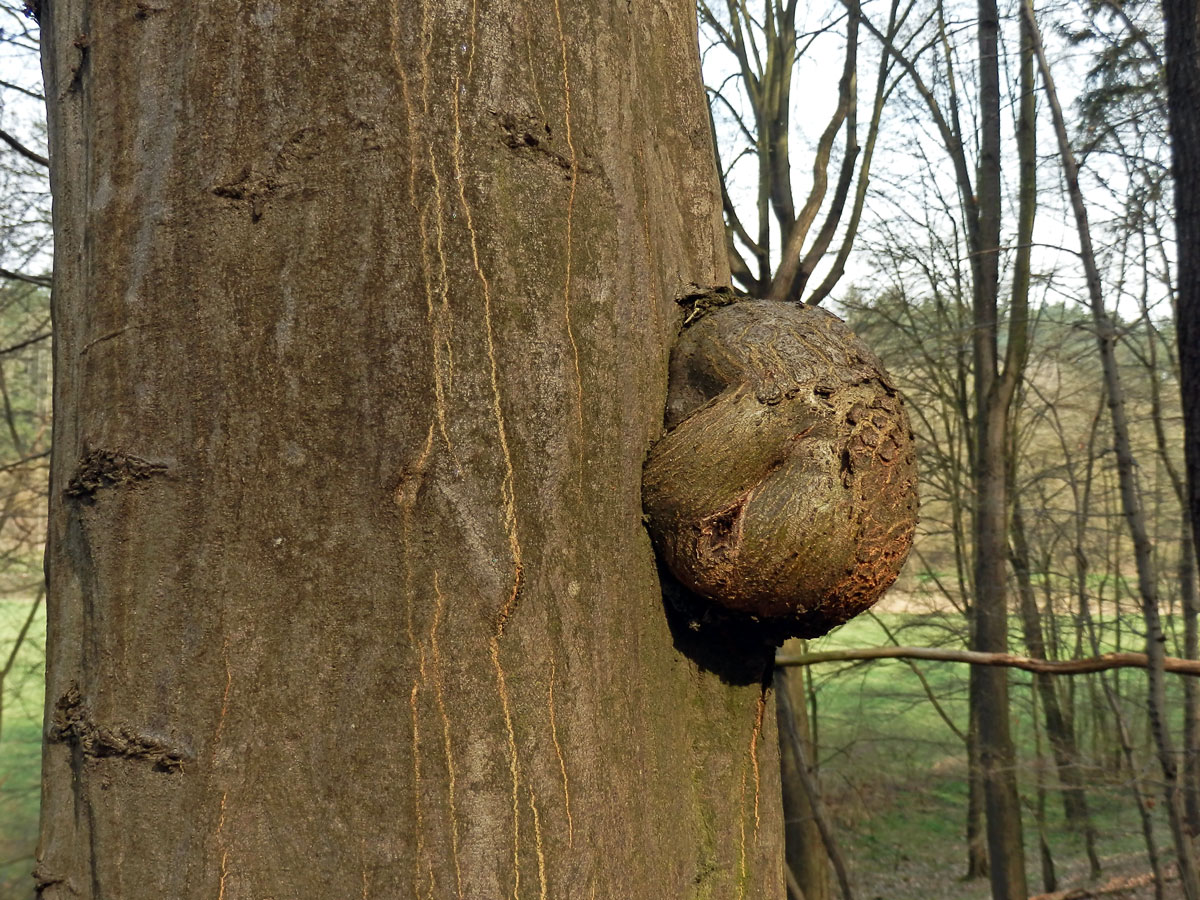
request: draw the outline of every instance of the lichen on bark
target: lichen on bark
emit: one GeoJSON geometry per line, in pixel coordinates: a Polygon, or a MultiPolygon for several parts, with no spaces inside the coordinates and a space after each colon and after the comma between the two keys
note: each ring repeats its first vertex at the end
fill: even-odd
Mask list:
{"type": "Polygon", "coordinates": [[[894,582],[911,547],[917,512],[917,483],[913,439],[902,401],[879,360],[837,317],[820,309],[767,301],[744,301],[715,310],[686,329],[672,352],[665,435],[651,450],[644,469],[643,499],[648,529],[663,563],[684,586],[735,614],[756,617],[784,634],[815,637],[867,609],[894,582]]]}

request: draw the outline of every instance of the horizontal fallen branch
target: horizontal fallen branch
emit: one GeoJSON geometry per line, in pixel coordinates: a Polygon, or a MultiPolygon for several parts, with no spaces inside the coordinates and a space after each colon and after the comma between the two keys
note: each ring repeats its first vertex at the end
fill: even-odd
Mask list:
{"type": "MultiPolygon", "coordinates": [[[[1078,888],[1033,896],[1029,900],[1091,900],[1115,894],[1120,894],[1153,884],[1154,880],[1153,872],[1134,876],[1115,876],[1102,885],[1085,888],[1078,888]]],[[[1164,882],[1177,881],[1178,874],[1172,865],[1164,874],[1164,882]]]]}
{"type": "MultiPolygon", "coordinates": [[[[1016,668],[1032,672],[1062,675],[1077,675],[1119,668],[1147,668],[1148,663],[1146,654],[1131,652],[1109,653],[1094,657],[1057,661],[1045,660],[1008,654],[924,647],[888,646],[820,651],[797,654],[780,653],[775,656],[776,666],[804,666],[825,662],[882,659],[914,659],[1016,668]]],[[[1200,677],[1200,661],[1167,656],[1164,667],[1167,672],[1200,677]]]]}

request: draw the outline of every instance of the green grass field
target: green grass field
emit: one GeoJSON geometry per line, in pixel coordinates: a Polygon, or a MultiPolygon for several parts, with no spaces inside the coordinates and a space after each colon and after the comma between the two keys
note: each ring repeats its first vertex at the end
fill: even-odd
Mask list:
{"type": "MultiPolygon", "coordinates": [[[[919,669],[942,711],[935,709],[914,670],[904,661],[876,661],[868,664],[826,663],[812,669],[823,788],[860,898],[894,900],[985,899],[987,882],[962,883],[959,878],[965,869],[964,828],[967,794],[965,746],[946,719],[962,732],[966,727],[968,669],[951,663],[920,663],[919,669]]],[[[3,687],[3,726],[0,732],[0,900],[29,900],[38,814],[45,616],[40,611],[3,687]]],[[[1082,838],[1065,831],[1053,768],[1033,765],[1040,737],[1034,726],[1030,675],[1014,671],[1012,678],[1013,727],[1021,758],[1019,775],[1025,807],[1026,842],[1031,885],[1040,887],[1034,810],[1038,777],[1046,784],[1046,834],[1060,877],[1085,871],[1082,838]]],[[[1115,869],[1145,870],[1140,824],[1126,779],[1116,775],[1110,750],[1091,751],[1088,798],[1094,812],[1100,853],[1115,869]]],[[[951,642],[954,619],[915,620],[912,616],[888,615],[876,621],[864,616],[811,645],[812,650],[889,644],[884,625],[904,644],[936,645],[951,642]]],[[[7,659],[15,636],[30,609],[28,600],[0,600],[0,664],[7,659]]],[[[1128,670],[1121,675],[1121,689],[1137,740],[1145,740],[1140,671],[1128,670]]],[[[1078,723],[1082,744],[1112,743],[1082,714],[1078,723]]],[[[1142,775],[1149,783],[1156,772],[1152,760],[1145,756],[1142,775]]],[[[1156,822],[1160,848],[1170,845],[1164,822],[1156,822]]],[[[1146,784],[1145,795],[1157,800],[1152,785],[1146,784]]]]}
{"type": "MultiPolygon", "coordinates": [[[[884,660],[864,664],[828,663],[812,668],[823,788],[861,897],[891,900],[930,900],[941,897],[971,900],[989,896],[986,881],[960,882],[966,868],[965,829],[968,790],[965,744],[933,706],[913,669],[904,661],[884,660]]],[[[1030,890],[1041,891],[1036,808],[1038,780],[1045,784],[1045,836],[1060,880],[1087,875],[1083,838],[1066,830],[1054,767],[1047,757],[1039,771],[1036,761],[1039,743],[1048,758],[1049,748],[1034,717],[1032,675],[1014,670],[1010,677],[1013,732],[1017,750],[1030,890]]],[[[1088,799],[1097,832],[1097,847],[1107,875],[1127,871],[1147,871],[1141,827],[1128,776],[1116,772],[1112,735],[1096,731],[1090,716],[1080,714],[1077,725],[1084,754],[1088,799]]],[[[966,731],[969,669],[961,664],[921,662],[917,666],[945,715],[962,732],[966,731]]],[[[882,625],[865,616],[809,645],[814,650],[890,644],[882,625]]],[[[935,618],[922,623],[912,616],[880,617],[903,645],[936,645],[948,642],[947,625],[935,618]]],[[[1124,669],[1117,684],[1135,739],[1145,741],[1144,671],[1124,669]]],[[[1168,859],[1170,840],[1154,780],[1157,770],[1151,756],[1141,754],[1143,793],[1154,806],[1156,835],[1160,851],[1168,859]]],[[[1179,679],[1169,682],[1171,709],[1178,710],[1179,679]]],[[[1081,710],[1091,701],[1082,693],[1076,699],[1081,710]]],[[[1083,692],[1085,683],[1078,679],[1075,690],[1083,692]]]]}
{"type": "MultiPolygon", "coordinates": [[[[40,749],[42,716],[45,619],[43,606],[39,610],[3,684],[0,730],[0,900],[31,900],[34,894],[31,876],[37,832],[40,787],[40,749]]],[[[1,599],[0,604],[0,668],[8,661],[16,637],[30,610],[30,600],[1,599]]]]}

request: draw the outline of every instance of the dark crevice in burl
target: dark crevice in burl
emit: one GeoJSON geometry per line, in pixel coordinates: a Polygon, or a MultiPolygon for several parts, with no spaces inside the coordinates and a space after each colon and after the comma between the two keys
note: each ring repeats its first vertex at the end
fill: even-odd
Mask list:
{"type": "Polygon", "coordinates": [[[728,611],[698,595],[683,584],[660,561],[659,575],[667,621],[675,648],[690,659],[703,671],[715,674],[725,683],[740,686],[760,683],[773,666],[775,649],[788,636],[774,628],[771,623],[746,615],[728,611]]]}

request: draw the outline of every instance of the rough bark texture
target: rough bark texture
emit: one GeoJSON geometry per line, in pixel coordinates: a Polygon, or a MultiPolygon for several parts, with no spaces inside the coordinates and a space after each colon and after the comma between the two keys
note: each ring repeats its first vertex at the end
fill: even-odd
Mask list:
{"type": "Polygon", "coordinates": [[[911,547],[917,508],[915,455],[911,430],[900,398],[877,358],[831,313],[795,304],[751,300],[719,308],[688,328],[672,353],[666,436],[653,448],[645,466],[644,497],[650,534],[671,572],[690,589],[733,612],[761,618],[793,635],[818,636],[869,607],[893,583],[911,547]]]}
{"type": "Polygon", "coordinates": [[[646,4],[525,0],[145,3],[57,0],[42,11],[55,197],[56,410],[49,562],[51,589],[44,816],[37,877],[44,898],[484,897],[488,898],[783,897],[777,746],[763,654],[757,677],[725,681],[676,650],[641,512],[641,461],[662,426],[669,349],[679,327],[678,282],[722,283],[726,266],[690,0],[646,4]]]}

